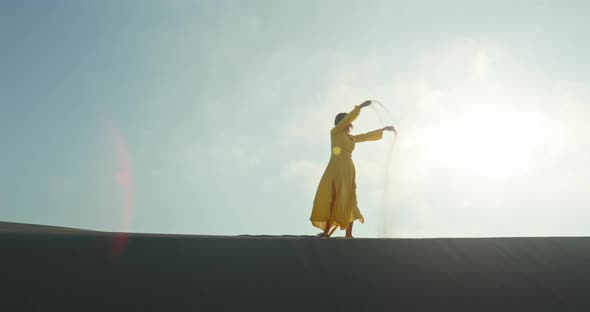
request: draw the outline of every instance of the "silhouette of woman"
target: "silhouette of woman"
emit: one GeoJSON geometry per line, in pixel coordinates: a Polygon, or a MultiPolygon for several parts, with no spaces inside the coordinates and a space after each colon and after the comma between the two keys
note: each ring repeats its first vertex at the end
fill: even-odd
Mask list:
{"type": "Polygon", "coordinates": [[[357,205],[355,174],[355,168],[351,157],[356,143],[380,140],[383,135],[383,131],[395,131],[395,127],[391,126],[358,135],[351,135],[352,122],[359,116],[361,109],[370,105],[372,101],[366,101],[359,105],[356,105],[350,113],[339,113],[334,120],[335,127],[331,129],[331,157],[317,188],[310,220],[313,226],[324,231],[317,236],[328,237],[333,233],[329,229],[338,227],[342,230],[346,230],[346,237],[352,238],[353,221],[358,220],[364,224],[364,219],[357,205]]]}

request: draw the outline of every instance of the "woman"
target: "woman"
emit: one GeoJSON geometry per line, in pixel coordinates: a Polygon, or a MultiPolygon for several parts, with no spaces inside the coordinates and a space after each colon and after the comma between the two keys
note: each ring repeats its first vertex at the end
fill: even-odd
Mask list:
{"type": "Polygon", "coordinates": [[[357,142],[381,140],[384,131],[395,131],[394,127],[390,126],[363,134],[357,135],[351,135],[352,123],[359,115],[361,109],[370,105],[371,101],[366,101],[356,107],[349,113],[339,113],[335,119],[335,126],[331,131],[331,145],[332,151],[329,163],[321,179],[315,196],[313,208],[310,220],[314,226],[322,230],[321,237],[329,237],[332,226],[338,227],[342,230],[346,229],[346,237],[352,238],[353,221],[358,220],[364,224],[364,219],[357,205],[355,175],[355,168],[351,156],[357,142]]]}

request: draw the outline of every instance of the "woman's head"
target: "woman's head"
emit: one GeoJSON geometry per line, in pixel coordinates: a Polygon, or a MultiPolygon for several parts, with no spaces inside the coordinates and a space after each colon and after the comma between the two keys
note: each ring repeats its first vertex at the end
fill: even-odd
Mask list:
{"type": "MultiPolygon", "coordinates": [[[[348,114],[343,112],[338,114],[337,114],[334,121],[334,124],[335,126],[348,114]]],[[[347,131],[350,131],[352,128],[353,127],[352,124],[349,124],[347,127],[347,131]]]]}

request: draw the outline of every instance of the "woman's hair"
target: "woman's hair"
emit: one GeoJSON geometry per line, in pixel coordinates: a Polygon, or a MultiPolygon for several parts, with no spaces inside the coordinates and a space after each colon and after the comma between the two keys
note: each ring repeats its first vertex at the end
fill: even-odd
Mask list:
{"type": "Polygon", "coordinates": [[[335,126],[348,114],[343,112],[338,114],[337,114],[335,118],[334,124],[335,126]]]}

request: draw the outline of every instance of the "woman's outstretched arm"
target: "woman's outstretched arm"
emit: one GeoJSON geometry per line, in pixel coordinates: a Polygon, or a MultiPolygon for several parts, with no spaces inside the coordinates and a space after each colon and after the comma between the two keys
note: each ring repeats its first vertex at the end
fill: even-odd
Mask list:
{"type": "Polygon", "coordinates": [[[389,126],[387,127],[386,127],[362,134],[356,135],[353,136],[353,139],[356,143],[368,141],[375,141],[380,140],[383,136],[383,131],[395,131],[395,129],[393,126],[389,126]]]}
{"type": "Polygon", "coordinates": [[[333,133],[341,132],[345,130],[346,130],[347,126],[353,122],[359,115],[360,113],[360,109],[369,105],[370,105],[370,101],[366,101],[359,105],[356,105],[352,111],[347,114],[346,115],[332,130],[333,133]]]}

